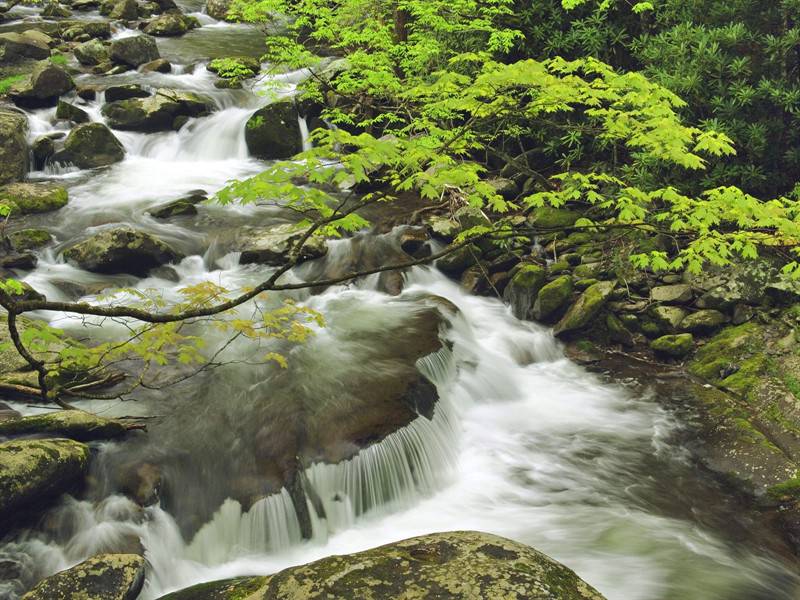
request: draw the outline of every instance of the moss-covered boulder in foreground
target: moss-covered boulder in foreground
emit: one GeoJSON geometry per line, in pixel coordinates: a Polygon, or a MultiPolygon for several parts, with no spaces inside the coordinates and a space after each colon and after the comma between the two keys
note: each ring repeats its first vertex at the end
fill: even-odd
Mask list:
{"type": "Polygon", "coordinates": [[[567,275],[563,275],[542,287],[537,296],[533,308],[533,314],[536,319],[540,321],[549,321],[558,315],[570,300],[573,292],[573,285],[572,278],[567,275]]]}
{"type": "Polygon", "coordinates": [[[145,559],[137,554],[102,554],[91,558],[73,567],[45,579],[24,596],[23,600],[134,600],[139,594],[144,583],[145,559]]]}
{"type": "Polygon", "coordinates": [[[114,438],[126,435],[127,429],[124,424],[118,421],[102,417],[80,410],[63,410],[25,417],[0,423],[0,436],[13,436],[35,434],[44,434],[61,436],[80,441],[89,441],[114,438]]]}
{"type": "Polygon", "coordinates": [[[150,269],[179,259],[181,255],[164,242],[147,233],[124,226],[104,230],[64,251],[64,257],[86,270],[99,273],[128,273],[136,275],[146,274],[150,269]]]}
{"type": "Polygon", "coordinates": [[[603,596],[583,581],[571,570],[528,546],[489,534],[474,532],[450,532],[420,536],[351,555],[333,556],[305,565],[290,568],[268,577],[253,577],[203,584],[166,596],[161,600],[230,600],[246,598],[253,600],[281,599],[288,600],[350,600],[419,600],[435,598],[441,600],[493,599],[514,600],[602,600],[603,596]]]}
{"type": "Polygon", "coordinates": [[[38,440],[19,440],[0,443],[0,522],[10,517],[16,510],[29,507],[66,491],[80,483],[87,470],[89,458],[89,448],[81,443],[72,440],[62,439],[38,440]]]}

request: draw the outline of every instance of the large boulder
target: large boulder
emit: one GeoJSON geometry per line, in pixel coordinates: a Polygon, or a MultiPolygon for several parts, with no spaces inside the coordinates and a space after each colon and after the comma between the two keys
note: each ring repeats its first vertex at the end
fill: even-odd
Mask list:
{"type": "Polygon", "coordinates": [[[40,60],[47,59],[50,55],[50,48],[48,44],[37,36],[28,35],[27,32],[22,33],[11,32],[0,34],[0,63],[14,63],[24,61],[29,59],[40,60]]]}
{"type": "Polygon", "coordinates": [[[250,154],[260,159],[269,160],[290,158],[302,150],[302,143],[298,109],[293,99],[289,98],[278,101],[262,108],[255,112],[247,122],[245,132],[245,138],[250,154]]]}
{"type": "Polygon", "coordinates": [[[73,51],[76,58],[83,66],[92,66],[109,62],[110,58],[110,54],[108,48],[99,39],[91,39],[76,46],[73,51]]]}
{"type": "Polygon", "coordinates": [[[682,358],[690,354],[694,347],[694,340],[692,334],[688,333],[683,334],[669,335],[660,337],[652,341],[650,346],[653,351],[659,354],[674,358],[682,358]]]}
{"type": "Polygon", "coordinates": [[[167,244],[151,235],[126,226],[122,226],[104,230],[69,248],[64,253],[64,257],[85,270],[100,273],[128,273],[136,275],[146,274],[152,268],[177,260],[182,256],[167,244]]]}
{"type": "Polygon", "coordinates": [[[10,205],[14,214],[32,214],[52,211],[64,207],[68,202],[68,193],[65,188],[49,183],[38,182],[40,183],[12,183],[0,188],[0,202],[10,205]]]}
{"type": "Polygon", "coordinates": [[[232,1],[230,0],[207,0],[205,7],[206,13],[211,17],[218,20],[225,20],[228,18],[228,14],[232,1]]]}
{"type": "Polygon", "coordinates": [[[707,334],[712,332],[729,321],[728,317],[721,312],[713,309],[703,309],[688,315],[681,321],[680,326],[681,330],[692,333],[703,334],[707,334]]]}
{"type": "Polygon", "coordinates": [[[144,33],[155,36],[179,36],[191,30],[200,26],[200,24],[196,18],[173,12],[163,14],[149,22],[144,29],[144,33]]]}
{"type": "Polygon", "coordinates": [[[108,39],[111,35],[111,28],[109,22],[98,20],[85,20],[81,21],[71,21],[64,25],[61,36],[66,41],[81,39],[108,39]]]}
{"type": "Polygon", "coordinates": [[[527,264],[521,266],[514,275],[504,291],[504,298],[511,306],[513,314],[520,319],[531,319],[533,305],[539,292],[546,282],[546,269],[540,265],[532,264],[527,264]]]}
{"type": "Polygon", "coordinates": [[[484,533],[463,531],[425,535],[349,555],[331,556],[309,564],[289,568],[272,576],[243,578],[200,585],[165,596],[161,600],[231,600],[245,597],[252,600],[282,599],[301,600],[358,598],[365,600],[432,598],[443,600],[498,599],[511,600],[603,600],[603,596],[566,567],[528,546],[504,538],[484,533]]]}
{"type": "Polygon", "coordinates": [[[41,61],[34,66],[29,76],[24,80],[13,85],[10,91],[10,96],[16,104],[26,107],[32,107],[51,106],[55,105],[59,97],[76,87],[70,75],[61,67],[53,64],[48,61],[41,61]]]}
{"type": "Polygon", "coordinates": [[[72,489],[86,474],[89,458],[89,447],[75,441],[64,439],[49,439],[47,440],[17,440],[0,443],[0,518],[6,518],[17,510],[37,504],[72,489]]]}
{"type": "Polygon", "coordinates": [[[110,49],[110,56],[115,63],[122,64],[134,68],[160,58],[160,56],[156,42],[153,37],[146,35],[137,35],[135,36],[120,38],[112,41],[110,49]]]}
{"type": "Polygon", "coordinates": [[[545,285],[539,290],[533,308],[533,315],[536,320],[543,321],[550,321],[555,319],[567,305],[573,293],[573,283],[571,277],[565,275],[559,277],[545,285]]]}
{"type": "Polygon", "coordinates": [[[23,600],[85,599],[90,600],[136,600],[143,586],[145,577],[145,558],[136,554],[102,554],[93,557],[69,569],[62,571],[43,580],[24,596],[23,600]]]}
{"type": "Polygon", "coordinates": [[[616,286],[614,282],[605,281],[593,284],[585,290],[558,323],[554,326],[554,334],[560,336],[583,329],[591,323],[604,307],[616,286]]]}
{"type": "Polygon", "coordinates": [[[10,421],[0,422],[0,436],[18,436],[36,434],[44,434],[72,439],[83,442],[120,437],[128,433],[125,425],[118,421],[102,417],[80,410],[63,410],[25,417],[10,421]]]}
{"type": "Polygon", "coordinates": [[[153,96],[142,98],[131,98],[106,104],[102,110],[103,114],[111,127],[117,129],[149,132],[174,130],[188,118],[202,116],[209,114],[212,107],[210,101],[194,93],[167,89],[159,89],[153,96]]]}
{"type": "Polygon", "coordinates": [[[113,6],[109,14],[110,18],[131,21],[138,19],[138,4],[136,0],[118,0],[113,6]]]}
{"type": "Polygon", "coordinates": [[[27,118],[24,114],[13,109],[5,108],[0,108],[0,185],[24,179],[28,171],[27,118]]]}
{"type": "MultiPolygon", "coordinates": [[[[241,251],[240,263],[245,264],[257,263],[273,265],[281,265],[288,261],[289,254],[296,242],[308,231],[289,223],[262,228],[245,227],[241,229],[237,237],[237,246],[241,251]]],[[[324,239],[318,236],[312,236],[305,243],[300,253],[300,261],[321,257],[327,253],[327,246],[324,239]]]]}
{"type": "Polygon", "coordinates": [[[102,167],[122,161],[125,155],[125,150],[121,143],[107,127],[101,123],[87,123],[75,127],[66,138],[63,150],[55,154],[53,161],[70,163],[82,169],[88,169],[102,167]]]}

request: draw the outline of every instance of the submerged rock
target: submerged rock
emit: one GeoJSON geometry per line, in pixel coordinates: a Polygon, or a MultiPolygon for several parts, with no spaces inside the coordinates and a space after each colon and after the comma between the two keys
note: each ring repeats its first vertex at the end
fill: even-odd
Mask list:
{"type": "Polygon", "coordinates": [[[212,106],[210,101],[192,92],[164,89],[159,89],[153,96],[141,98],[131,98],[110,103],[105,105],[102,110],[103,115],[107,118],[110,126],[116,129],[151,132],[171,130],[188,118],[202,116],[209,114],[212,106]]]}
{"type": "Polygon", "coordinates": [[[89,447],[75,441],[64,439],[51,439],[47,440],[19,440],[0,443],[0,518],[8,518],[15,510],[30,507],[65,492],[81,482],[87,470],[89,457],[89,447]]]}
{"type": "Polygon", "coordinates": [[[138,35],[129,37],[117,39],[111,43],[110,52],[111,59],[116,63],[126,65],[130,67],[135,68],[160,58],[160,56],[155,39],[147,35],[138,35]]]}
{"type": "Polygon", "coordinates": [[[103,123],[87,123],[78,126],[73,129],[65,140],[64,149],[53,156],[53,161],[70,163],[82,169],[88,169],[106,166],[124,160],[125,150],[121,143],[103,123]]]}
{"type": "Polygon", "coordinates": [[[112,274],[117,273],[128,273],[136,275],[143,275],[153,268],[180,259],[180,254],[162,241],[147,233],[125,226],[104,230],[81,242],[65,250],[64,255],[66,259],[75,263],[81,268],[92,272],[112,274]]]}
{"type": "Polygon", "coordinates": [[[124,424],[118,421],[101,417],[81,410],[63,410],[25,417],[12,421],[0,422],[0,436],[18,436],[34,434],[45,434],[63,437],[83,442],[120,437],[127,433],[127,429],[124,424]]]}
{"type": "MultiPolygon", "coordinates": [[[[241,251],[240,264],[246,264],[257,263],[273,265],[281,265],[288,261],[290,252],[295,244],[305,233],[308,229],[302,229],[291,223],[286,223],[263,228],[243,228],[237,236],[237,246],[241,251]]],[[[327,245],[324,239],[318,236],[312,236],[305,243],[300,253],[300,261],[303,261],[324,256],[327,252],[327,245]]]]}
{"type": "Polygon", "coordinates": [[[290,158],[302,151],[302,144],[298,110],[294,100],[290,98],[275,102],[256,111],[247,122],[245,132],[245,138],[250,154],[258,158],[266,160],[273,160],[290,158]]]}
{"type": "Polygon", "coordinates": [[[484,533],[464,531],[424,535],[354,554],[328,557],[309,564],[290,568],[271,576],[242,578],[203,584],[165,596],[161,600],[231,600],[241,598],[256,600],[284,599],[288,600],[343,599],[357,598],[362,600],[411,599],[435,598],[441,600],[501,599],[508,600],[603,600],[603,596],[566,567],[530,547],[507,539],[484,533]]]}
{"type": "Polygon", "coordinates": [[[59,209],[68,204],[68,194],[66,188],[48,183],[13,183],[0,188],[0,201],[11,206],[14,214],[29,214],[47,212],[59,209]]]}
{"type": "Polygon", "coordinates": [[[0,185],[21,180],[26,176],[28,169],[28,157],[27,134],[28,129],[27,118],[22,112],[9,108],[0,108],[0,185]]]}
{"type": "Polygon", "coordinates": [[[62,68],[47,61],[43,61],[36,64],[28,78],[11,87],[10,96],[16,104],[26,107],[54,106],[59,97],[75,87],[71,76],[62,68]]]}
{"type": "Polygon", "coordinates": [[[145,574],[145,558],[136,554],[102,554],[91,558],[71,568],[51,576],[42,581],[23,597],[23,600],[75,600],[79,599],[90,600],[136,600],[143,586],[145,574]]]}

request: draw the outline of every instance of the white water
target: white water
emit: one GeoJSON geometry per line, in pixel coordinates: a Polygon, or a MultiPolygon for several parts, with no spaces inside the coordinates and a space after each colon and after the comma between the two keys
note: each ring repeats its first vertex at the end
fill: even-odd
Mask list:
{"type": "MultiPolygon", "coordinates": [[[[787,600],[792,597],[791,576],[776,560],[750,546],[727,542],[724,529],[708,528],[692,515],[712,511],[720,492],[700,481],[685,494],[685,479],[700,478],[672,436],[680,426],[653,398],[605,382],[568,361],[547,329],[515,319],[499,301],[470,296],[433,269],[418,268],[410,276],[399,300],[373,291],[374,277],[358,285],[332,289],[316,297],[297,296],[324,314],[330,325],[288,359],[310,367],[304,374],[313,390],[338,374],[373,367],[358,364],[359,349],[342,343],[340,331],[356,328],[375,333],[372,343],[381,345],[380,330],[400,322],[430,294],[448,299],[459,308],[446,335],[453,349],[422,361],[419,367],[436,383],[441,397],[432,421],[421,418],[340,465],[311,464],[304,475],[318,502],[309,501],[314,527],[313,540],[303,541],[288,491],[259,500],[247,511],[234,499],[221,500],[215,514],[189,539],[183,539],[176,515],[157,507],[140,508],[118,494],[94,503],[67,499],[53,512],[58,535],[38,530],[21,535],[0,549],[40,577],[72,565],[92,554],[139,539],[150,564],[143,600],[198,582],[238,575],[266,573],[335,553],[352,552],[418,534],[455,529],[479,529],[528,543],[570,566],[612,600],[787,600]]],[[[187,250],[190,256],[174,267],[179,281],[93,275],[62,262],[59,245],[42,253],[38,268],[22,277],[53,300],[67,297],[61,282],[156,288],[169,300],[177,299],[179,288],[209,280],[236,290],[264,279],[264,269],[238,266],[237,255],[216,249],[218,231],[273,218],[270,209],[203,207],[196,222],[158,222],[144,214],[146,209],[199,188],[214,192],[229,180],[257,173],[264,165],[248,157],[243,135],[246,118],[267,99],[252,94],[214,90],[212,76],[203,67],[138,78],[149,87],[174,87],[208,93],[220,109],[208,117],[194,120],[180,131],[151,135],[117,132],[128,153],[124,162],[94,173],[50,170],[33,176],[59,178],[70,187],[70,204],[47,223],[62,245],[112,223],[131,223],[187,250]],[[205,219],[217,224],[217,230],[199,230],[205,219]]],[[[223,398],[211,409],[203,436],[222,436],[223,419],[259,397],[252,392],[269,385],[269,371],[233,368],[216,373],[209,390],[193,390],[202,398],[223,398]]],[[[108,414],[146,414],[166,399],[144,397],[140,403],[94,402],[82,406],[108,414]]],[[[30,114],[32,137],[67,129],[53,120],[53,110],[30,114]]],[[[299,71],[258,86],[273,93],[286,94],[307,74],[299,71]]],[[[43,315],[71,332],[86,331],[62,315],[43,315]]],[[[101,445],[101,457],[129,451],[124,443],[101,445]]],[[[17,596],[14,582],[0,582],[0,598],[17,596]]],[[[348,242],[332,245],[332,260],[346,258],[348,242]]],[[[99,122],[102,96],[84,108],[99,122]]],[[[112,337],[124,325],[104,323],[102,335],[112,337]]],[[[223,459],[233,464],[245,456],[232,449],[223,459]]],[[[242,356],[253,349],[240,344],[231,350],[242,356]]],[[[211,347],[223,340],[211,331],[207,333],[211,347]]],[[[217,483],[211,479],[197,482],[199,489],[217,483]]]]}

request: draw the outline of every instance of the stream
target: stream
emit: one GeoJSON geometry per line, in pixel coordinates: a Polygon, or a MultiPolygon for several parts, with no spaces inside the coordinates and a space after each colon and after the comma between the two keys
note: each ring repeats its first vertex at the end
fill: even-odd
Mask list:
{"type": "MultiPolygon", "coordinates": [[[[427,532],[472,529],[498,534],[530,545],[570,567],[611,600],[789,600],[799,598],[800,582],[793,565],[770,550],[781,545],[742,499],[735,498],[698,466],[683,444],[692,430],[653,392],[631,382],[612,382],[569,361],[547,327],[515,319],[500,300],[469,295],[434,267],[418,267],[406,273],[402,294],[394,297],[379,291],[377,275],[318,293],[296,292],[293,297],[323,314],[326,322],[307,342],[293,346],[275,342],[274,349],[287,355],[288,369],[253,359],[265,347],[242,339],[224,349],[228,364],[167,389],[137,391],[132,400],[80,400],[76,406],[106,416],[155,416],[146,433],[129,440],[96,444],[91,487],[85,499],[64,498],[37,528],[0,542],[0,558],[21,562],[26,580],[0,580],[0,599],[17,599],[30,583],[105,550],[140,542],[149,564],[142,600],[148,600],[196,583],[246,574],[266,574],[333,554],[354,552],[427,532]],[[304,541],[290,495],[286,490],[246,505],[231,496],[230,487],[242,464],[258,461],[251,448],[262,400],[301,397],[310,402],[345,401],[338,391],[341,382],[381,367],[369,361],[377,347],[403,342],[382,337],[430,307],[432,297],[446,300],[443,349],[419,361],[418,367],[436,386],[440,398],[431,419],[422,417],[340,464],[311,464],[304,476],[317,498],[309,503],[314,536],[304,541]],[[117,490],[115,471],[132,458],[169,462],[170,505],[141,507],[117,490]]],[[[114,131],[126,149],[125,161],[95,172],[52,164],[29,178],[59,182],[69,188],[70,204],[53,214],[26,217],[25,226],[47,228],[58,242],[40,253],[38,267],[18,276],[52,300],[111,301],[92,292],[110,286],[159,291],[167,301],[178,301],[181,288],[210,280],[233,291],[255,285],[270,274],[264,265],[241,265],[226,241],[236,228],[284,221],[276,207],[202,205],[198,215],[158,221],[145,211],[200,188],[212,195],[229,181],[257,174],[266,164],[249,157],[243,134],[247,118],[276,91],[289,94],[306,73],[283,74],[242,90],[218,90],[204,63],[217,55],[259,54],[262,33],[249,27],[217,22],[202,13],[197,1],[181,5],[204,25],[181,38],[158,39],[162,56],[174,63],[172,74],[78,75],[76,83],[129,84],[191,90],[213,98],[217,111],[189,122],[178,132],[149,134],[114,131]],[[62,249],[111,224],[129,224],[162,239],[187,256],[167,274],[159,269],[147,277],[97,275],[64,262],[62,249]]],[[[55,108],[29,111],[30,139],[69,127],[54,119],[55,108]]],[[[82,322],[68,315],[48,313],[36,315],[74,335],[86,336],[82,322]]],[[[320,263],[347,259],[355,241],[337,239],[320,263]]],[[[125,324],[106,321],[91,334],[98,340],[123,336],[125,324]]],[[[367,248],[390,242],[395,233],[361,233],[354,239],[367,248]]],[[[226,343],[225,334],[199,323],[211,353],[226,343]]],[[[93,121],[102,121],[103,94],[84,107],[93,121]]],[[[314,270],[309,264],[288,275],[300,281],[314,270]]],[[[27,414],[42,410],[15,403],[13,407],[27,414]]],[[[272,307],[281,299],[276,296],[259,302],[272,307]]],[[[238,314],[249,316],[254,306],[246,304],[238,314]]]]}

